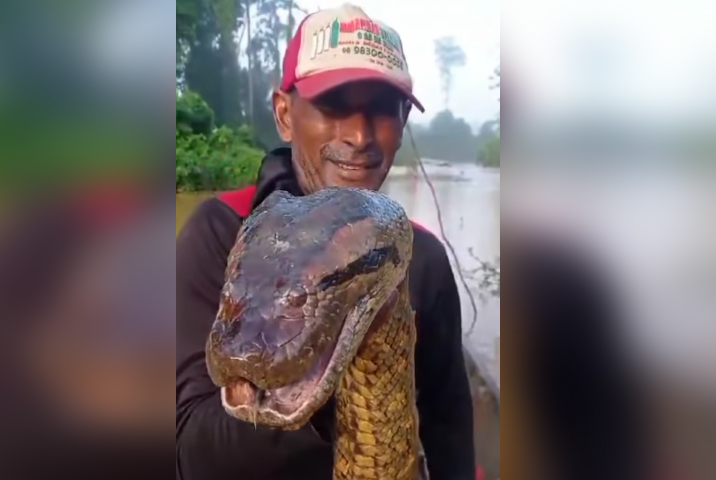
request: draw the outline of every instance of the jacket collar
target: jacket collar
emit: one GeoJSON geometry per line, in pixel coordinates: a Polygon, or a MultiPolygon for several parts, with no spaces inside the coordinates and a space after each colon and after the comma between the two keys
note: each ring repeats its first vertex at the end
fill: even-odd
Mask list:
{"type": "Polygon", "coordinates": [[[256,191],[253,198],[251,208],[252,212],[259,205],[273,192],[277,190],[283,190],[295,196],[304,196],[300,188],[292,164],[290,147],[282,147],[271,151],[263,159],[258,175],[256,186],[256,191]]]}

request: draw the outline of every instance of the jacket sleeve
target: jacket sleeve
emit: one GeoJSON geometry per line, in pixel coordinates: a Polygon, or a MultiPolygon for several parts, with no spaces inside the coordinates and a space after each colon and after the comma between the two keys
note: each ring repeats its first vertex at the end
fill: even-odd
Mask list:
{"type": "Polygon", "coordinates": [[[199,207],[178,236],[176,250],[176,344],[177,352],[176,377],[176,480],[271,480],[286,477],[284,472],[305,470],[308,462],[324,463],[329,466],[332,452],[330,444],[322,439],[310,424],[298,431],[289,432],[253,426],[230,417],[224,410],[220,401],[219,390],[210,379],[206,368],[204,346],[218,307],[227,259],[240,225],[240,219],[231,210],[218,200],[209,200],[199,207]]]}
{"type": "Polygon", "coordinates": [[[430,375],[420,394],[425,396],[426,423],[421,421],[421,432],[431,477],[437,480],[474,480],[476,470],[473,433],[473,415],[471,394],[467,375],[462,342],[461,304],[456,282],[447,255],[443,250],[432,281],[436,292],[426,310],[427,335],[424,345],[430,375]]]}

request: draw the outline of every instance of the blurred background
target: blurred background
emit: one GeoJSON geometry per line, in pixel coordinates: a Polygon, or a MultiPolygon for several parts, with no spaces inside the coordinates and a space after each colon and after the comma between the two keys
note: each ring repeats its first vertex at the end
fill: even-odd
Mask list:
{"type": "Polygon", "coordinates": [[[174,195],[171,185],[171,146],[167,127],[173,108],[169,91],[175,27],[173,3],[162,1],[4,1],[0,6],[0,381],[3,386],[0,402],[1,445],[0,477],[26,479],[65,475],[78,479],[154,475],[169,468],[171,417],[171,370],[174,352],[174,195]]]}
{"type": "MultiPolygon", "coordinates": [[[[412,2],[358,2],[367,12],[399,30],[425,114],[411,113],[410,128],[384,191],[402,202],[409,214],[454,249],[453,265],[461,287],[465,344],[475,396],[477,452],[488,479],[501,475],[500,446],[507,452],[505,466],[514,478],[535,478],[540,464],[547,478],[619,478],[636,479],[636,469],[600,470],[625,461],[613,446],[631,451],[619,440],[634,436],[649,479],[716,479],[713,447],[716,441],[716,113],[716,6],[710,1],[650,2],[541,0],[412,2]],[[501,52],[507,65],[508,142],[501,146],[501,52]],[[500,442],[500,372],[506,370],[508,383],[507,441],[500,442]],[[508,312],[501,316],[501,245],[509,248],[508,312]],[[603,285],[608,299],[586,300],[603,285]],[[508,157],[506,186],[501,180],[503,154],[508,157]],[[504,323],[507,345],[500,354],[504,323]]],[[[252,183],[264,152],[279,145],[267,99],[278,79],[285,42],[305,14],[341,3],[310,0],[212,1],[22,0],[0,4],[0,335],[1,423],[10,441],[0,460],[7,478],[46,478],[47,470],[104,475],[111,458],[117,472],[143,461],[168,464],[170,374],[174,332],[173,245],[177,231],[202,198],[252,183]],[[169,98],[171,41],[175,44],[175,186],[170,190],[169,98]]]]}
{"type": "MultiPolygon", "coordinates": [[[[571,478],[716,478],[713,447],[716,442],[716,236],[716,90],[713,76],[716,59],[715,9],[713,2],[582,2],[514,0],[502,4],[503,50],[508,78],[506,122],[509,134],[501,153],[507,157],[501,215],[509,252],[508,277],[524,282],[517,291],[508,289],[506,296],[518,301],[519,314],[502,318],[511,366],[532,362],[532,371],[543,387],[514,383],[520,370],[503,368],[509,384],[507,398],[516,398],[522,409],[534,407],[541,422],[528,449],[542,459],[551,448],[551,460],[564,467],[562,477],[578,471],[574,459],[592,467],[571,478]],[[630,456],[620,456],[615,445],[630,456]]],[[[525,433],[513,426],[503,431],[510,439],[525,433]]],[[[506,453],[506,469],[513,468],[514,451],[506,453]]]]}

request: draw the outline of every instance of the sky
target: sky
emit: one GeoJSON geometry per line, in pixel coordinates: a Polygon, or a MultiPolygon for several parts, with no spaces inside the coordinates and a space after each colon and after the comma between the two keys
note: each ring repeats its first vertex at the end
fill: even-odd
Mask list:
{"type": "MultiPolygon", "coordinates": [[[[414,93],[427,110],[422,114],[416,110],[411,115],[411,120],[421,123],[427,122],[437,113],[444,109],[444,104],[440,77],[435,63],[434,40],[446,36],[452,36],[465,52],[467,59],[465,66],[456,68],[454,74],[454,83],[449,106],[455,115],[462,118],[475,127],[488,120],[494,119],[499,111],[499,92],[489,88],[493,71],[500,61],[500,0],[442,0],[438,1],[416,0],[353,0],[354,4],[361,7],[368,15],[393,27],[401,36],[410,72],[414,82],[414,93]]],[[[341,6],[346,0],[297,0],[298,4],[309,12],[341,6]]]]}
{"type": "Polygon", "coordinates": [[[503,49],[508,77],[514,79],[514,93],[519,99],[520,109],[530,105],[541,111],[555,111],[586,107],[603,109],[643,120],[669,117],[684,118],[716,111],[716,4],[713,0],[657,0],[649,2],[638,0],[607,0],[574,2],[570,0],[509,0],[502,9],[503,49]]]}
{"type": "MultiPolygon", "coordinates": [[[[455,69],[453,87],[449,106],[455,115],[463,118],[476,129],[484,122],[495,118],[499,111],[499,91],[489,89],[493,72],[500,62],[500,0],[351,0],[354,4],[362,7],[368,15],[389,25],[401,35],[407,60],[414,83],[414,93],[427,110],[422,114],[414,109],[410,120],[425,124],[436,114],[444,109],[441,82],[435,60],[434,41],[445,36],[452,36],[466,53],[466,65],[455,69]]],[[[168,0],[124,0],[120,2],[111,2],[95,22],[94,40],[90,44],[99,64],[107,71],[107,77],[119,83],[131,80],[128,76],[156,70],[160,58],[165,69],[172,68],[169,63],[174,57],[174,36],[166,28],[176,29],[173,25],[163,21],[174,4],[168,0]]],[[[295,0],[296,4],[308,12],[338,7],[347,0],[295,0]]]]}
{"type": "MultiPolygon", "coordinates": [[[[370,15],[388,24],[400,33],[415,86],[416,95],[427,109],[423,115],[415,110],[411,120],[425,123],[444,108],[440,79],[435,60],[434,41],[442,36],[453,36],[466,53],[467,65],[456,69],[449,109],[475,127],[495,117],[499,110],[499,92],[489,89],[491,76],[503,52],[511,88],[509,96],[523,115],[531,108],[552,113],[588,106],[645,119],[674,118],[691,118],[716,114],[716,0],[583,0],[510,0],[502,7],[499,0],[352,0],[370,15]]],[[[159,55],[159,45],[153,51],[146,48],[157,35],[166,39],[161,49],[174,49],[172,36],[157,32],[158,21],[135,22],[113,12],[114,25],[125,27],[108,36],[114,30],[101,23],[102,37],[121,39],[110,43],[121,46],[128,52],[124,56],[114,49],[109,55],[103,42],[97,42],[103,57],[118,65],[118,71],[140,71],[144,68],[119,68],[121,59],[141,51],[148,62],[159,55]],[[130,26],[133,42],[127,42],[127,30],[130,26]]],[[[151,4],[155,19],[164,18],[172,3],[167,0],[148,2],[135,0],[122,2],[126,10],[129,3],[145,14],[151,4]]],[[[296,0],[297,4],[310,12],[341,5],[346,0],[296,0]]],[[[171,56],[161,55],[170,62],[171,56]]]]}

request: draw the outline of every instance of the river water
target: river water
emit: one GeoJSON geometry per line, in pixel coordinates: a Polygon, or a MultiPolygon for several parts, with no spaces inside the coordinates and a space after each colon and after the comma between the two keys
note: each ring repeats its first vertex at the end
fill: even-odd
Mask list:
{"type": "Polygon", "coordinates": [[[482,369],[488,369],[499,387],[499,369],[496,360],[499,351],[500,321],[500,298],[478,289],[478,280],[474,275],[463,275],[471,293],[463,285],[457,268],[468,273],[479,266],[478,260],[493,262],[500,256],[500,171],[495,169],[487,169],[473,165],[442,166],[437,162],[426,161],[425,170],[435,193],[434,197],[428,183],[421,172],[395,167],[382,190],[403,205],[410,218],[431,231],[444,243],[438,214],[439,210],[445,236],[457,255],[457,264],[449,251],[461,297],[464,344],[482,369]],[[471,301],[471,295],[477,308],[477,319],[471,301]]]}

